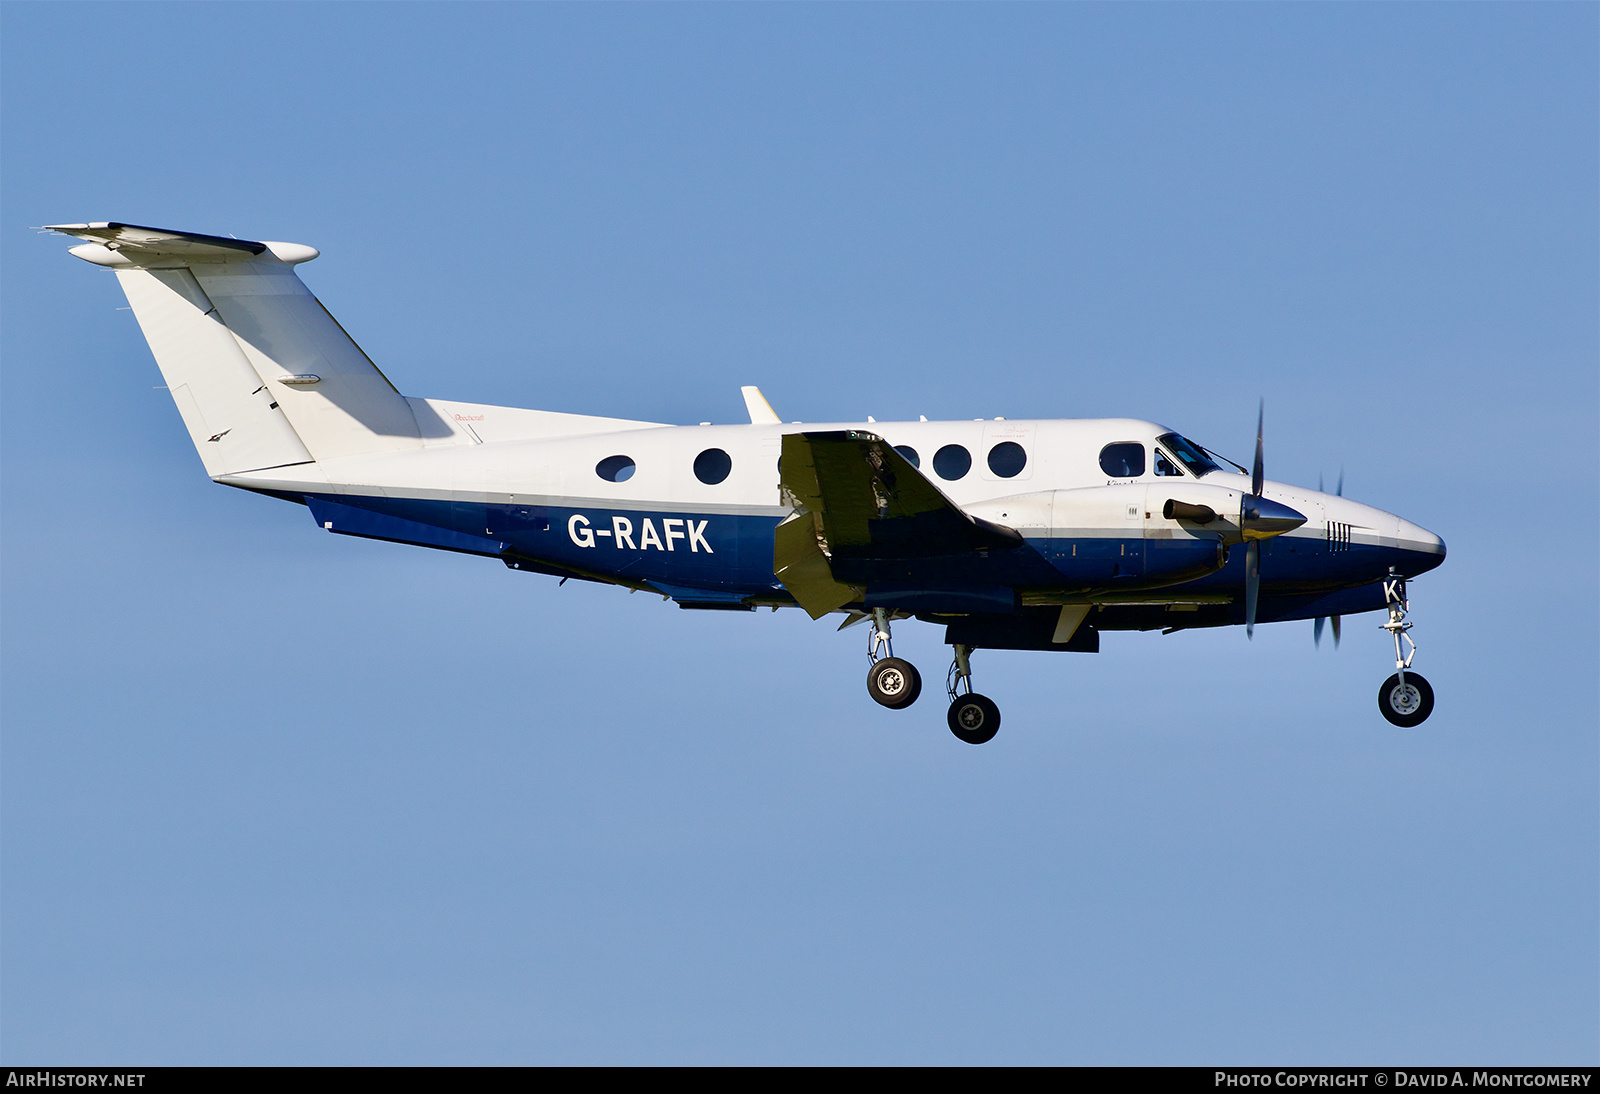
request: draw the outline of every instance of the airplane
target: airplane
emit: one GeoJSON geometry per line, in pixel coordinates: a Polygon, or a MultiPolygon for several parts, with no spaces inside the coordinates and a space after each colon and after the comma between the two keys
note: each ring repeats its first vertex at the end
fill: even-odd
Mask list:
{"type": "Polygon", "coordinates": [[[84,241],[68,253],[115,272],[208,475],[215,482],[302,505],[324,531],[497,559],[512,570],[649,591],[690,610],[802,609],[813,619],[841,613],[841,629],[868,621],[868,694],[887,709],[909,708],[923,687],[918,669],[893,653],[892,623],[912,619],[942,625],[954,657],[946,677],[948,727],[961,742],[985,744],[1000,728],[999,707],[971,686],[975,650],[1098,652],[1103,630],[1178,630],[1312,619],[1317,643],[1328,619],[1337,644],[1342,616],[1384,610],[1396,661],[1377,698],[1383,717],[1398,727],[1418,726],[1433,712],[1433,688],[1414,670],[1407,581],[1442,564],[1444,541],[1416,524],[1341,495],[1293,486],[1264,479],[1262,407],[1249,471],[1162,425],[1137,419],[783,423],[756,386],[743,388],[749,424],[686,426],[402,396],[298,277],[297,266],[320,256],[314,248],[106,222],[43,227],[84,241]]]}

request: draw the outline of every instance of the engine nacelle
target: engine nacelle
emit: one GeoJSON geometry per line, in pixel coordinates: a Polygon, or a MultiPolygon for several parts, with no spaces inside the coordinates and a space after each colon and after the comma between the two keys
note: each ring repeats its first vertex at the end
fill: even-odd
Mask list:
{"type": "Polygon", "coordinates": [[[1227,546],[1244,541],[1238,520],[1242,495],[1236,490],[1185,481],[1168,484],[1122,484],[1032,493],[966,506],[971,514],[1016,529],[1062,573],[1068,585],[1132,588],[1165,586],[1197,578],[1220,569],[1227,559],[1227,546]]]}

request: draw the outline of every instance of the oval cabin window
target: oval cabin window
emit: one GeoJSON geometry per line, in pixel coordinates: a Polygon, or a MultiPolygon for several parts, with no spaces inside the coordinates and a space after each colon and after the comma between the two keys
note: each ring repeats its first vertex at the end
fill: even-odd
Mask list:
{"type": "Polygon", "coordinates": [[[632,459],[624,455],[614,455],[601,460],[596,466],[596,474],[604,480],[611,482],[624,482],[631,478],[635,471],[636,465],[632,459]]]}
{"type": "Polygon", "coordinates": [[[724,481],[731,472],[732,463],[729,454],[718,448],[711,448],[702,452],[696,457],[693,467],[696,478],[701,482],[708,485],[715,485],[724,481]]]}
{"type": "Polygon", "coordinates": [[[1010,478],[1020,474],[1027,464],[1027,455],[1022,446],[1014,442],[1006,441],[995,445],[988,454],[987,462],[992,473],[1001,478],[1010,478]]]}
{"type": "Polygon", "coordinates": [[[939,477],[948,481],[959,480],[967,474],[972,464],[971,456],[967,449],[960,445],[950,444],[938,449],[933,458],[933,467],[939,477]]]}
{"type": "Polygon", "coordinates": [[[1135,442],[1120,442],[1106,445],[1102,450],[1099,459],[1100,467],[1107,476],[1115,478],[1126,478],[1142,476],[1145,471],[1145,449],[1142,444],[1135,442]]]}

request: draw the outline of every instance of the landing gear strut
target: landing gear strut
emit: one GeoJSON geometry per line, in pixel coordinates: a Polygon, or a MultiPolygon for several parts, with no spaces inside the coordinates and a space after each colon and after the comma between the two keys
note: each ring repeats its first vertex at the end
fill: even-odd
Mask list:
{"type": "Polygon", "coordinates": [[[868,649],[869,669],[867,687],[870,695],[876,702],[890,709],[902,709],[911,705],[921,693],[921,679],[918,670],[909,662],[893,656],[889,616],[884,608],[875,608],[872,613],[873,629],[869,636],[868,649]]]}
{"type": "Polygon", "coordinates": [[[1432,687],[1420,674],[1408,671],[1417,648],[1408,633],[1413,624],[1405,620],[1408,609],[1405,579],[1392,567],[1384,585],[1389,619],[1381,628],[1390,633],[1394,641],[1397,672],[1386,680],[1379,689],[1378,702],[1381,713],[1392,724],[1407,728],[1419,725],[1429,717],[1435,704],[1432,687]]]}
{"type": "Polygon", "coordinates": [[[947,676],[947,691],[951,699],[947,720],[952,733],[963,742],[976,745],[988,742],[996,735],[1000,725],[1000,713],[994,701],[971,690],[970,646],[955,644],[954,659],[947,676]]]}

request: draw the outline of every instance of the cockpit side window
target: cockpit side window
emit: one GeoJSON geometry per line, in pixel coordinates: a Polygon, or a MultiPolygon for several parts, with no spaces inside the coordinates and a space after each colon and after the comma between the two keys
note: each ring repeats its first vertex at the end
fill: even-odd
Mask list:
{"type": "Polygon", "coordinates": [[[1199,478],[1212,471],[1220,470],[1219,466],[1197,445],[1176,433],[1169,433],[1158,437],[1158,442],[1174,455],[1195,477],[1199,478]]]}
{"type": "Polygon", "coordinates": [[[1182,473],[1163,451],[1158,448],[1154,450],[1154,471],[1157,476],[1182,477],[1182,473]]]}
{"type": "Polygon", "coordinates": [[[1146,466],[1144,445],[1136,442],[1117,442],[1105,446],[1100,453],[1099,461],[1101,469],[1107,476],[1115,478],[1126,478],[1143,476],[1146,466]]]}

